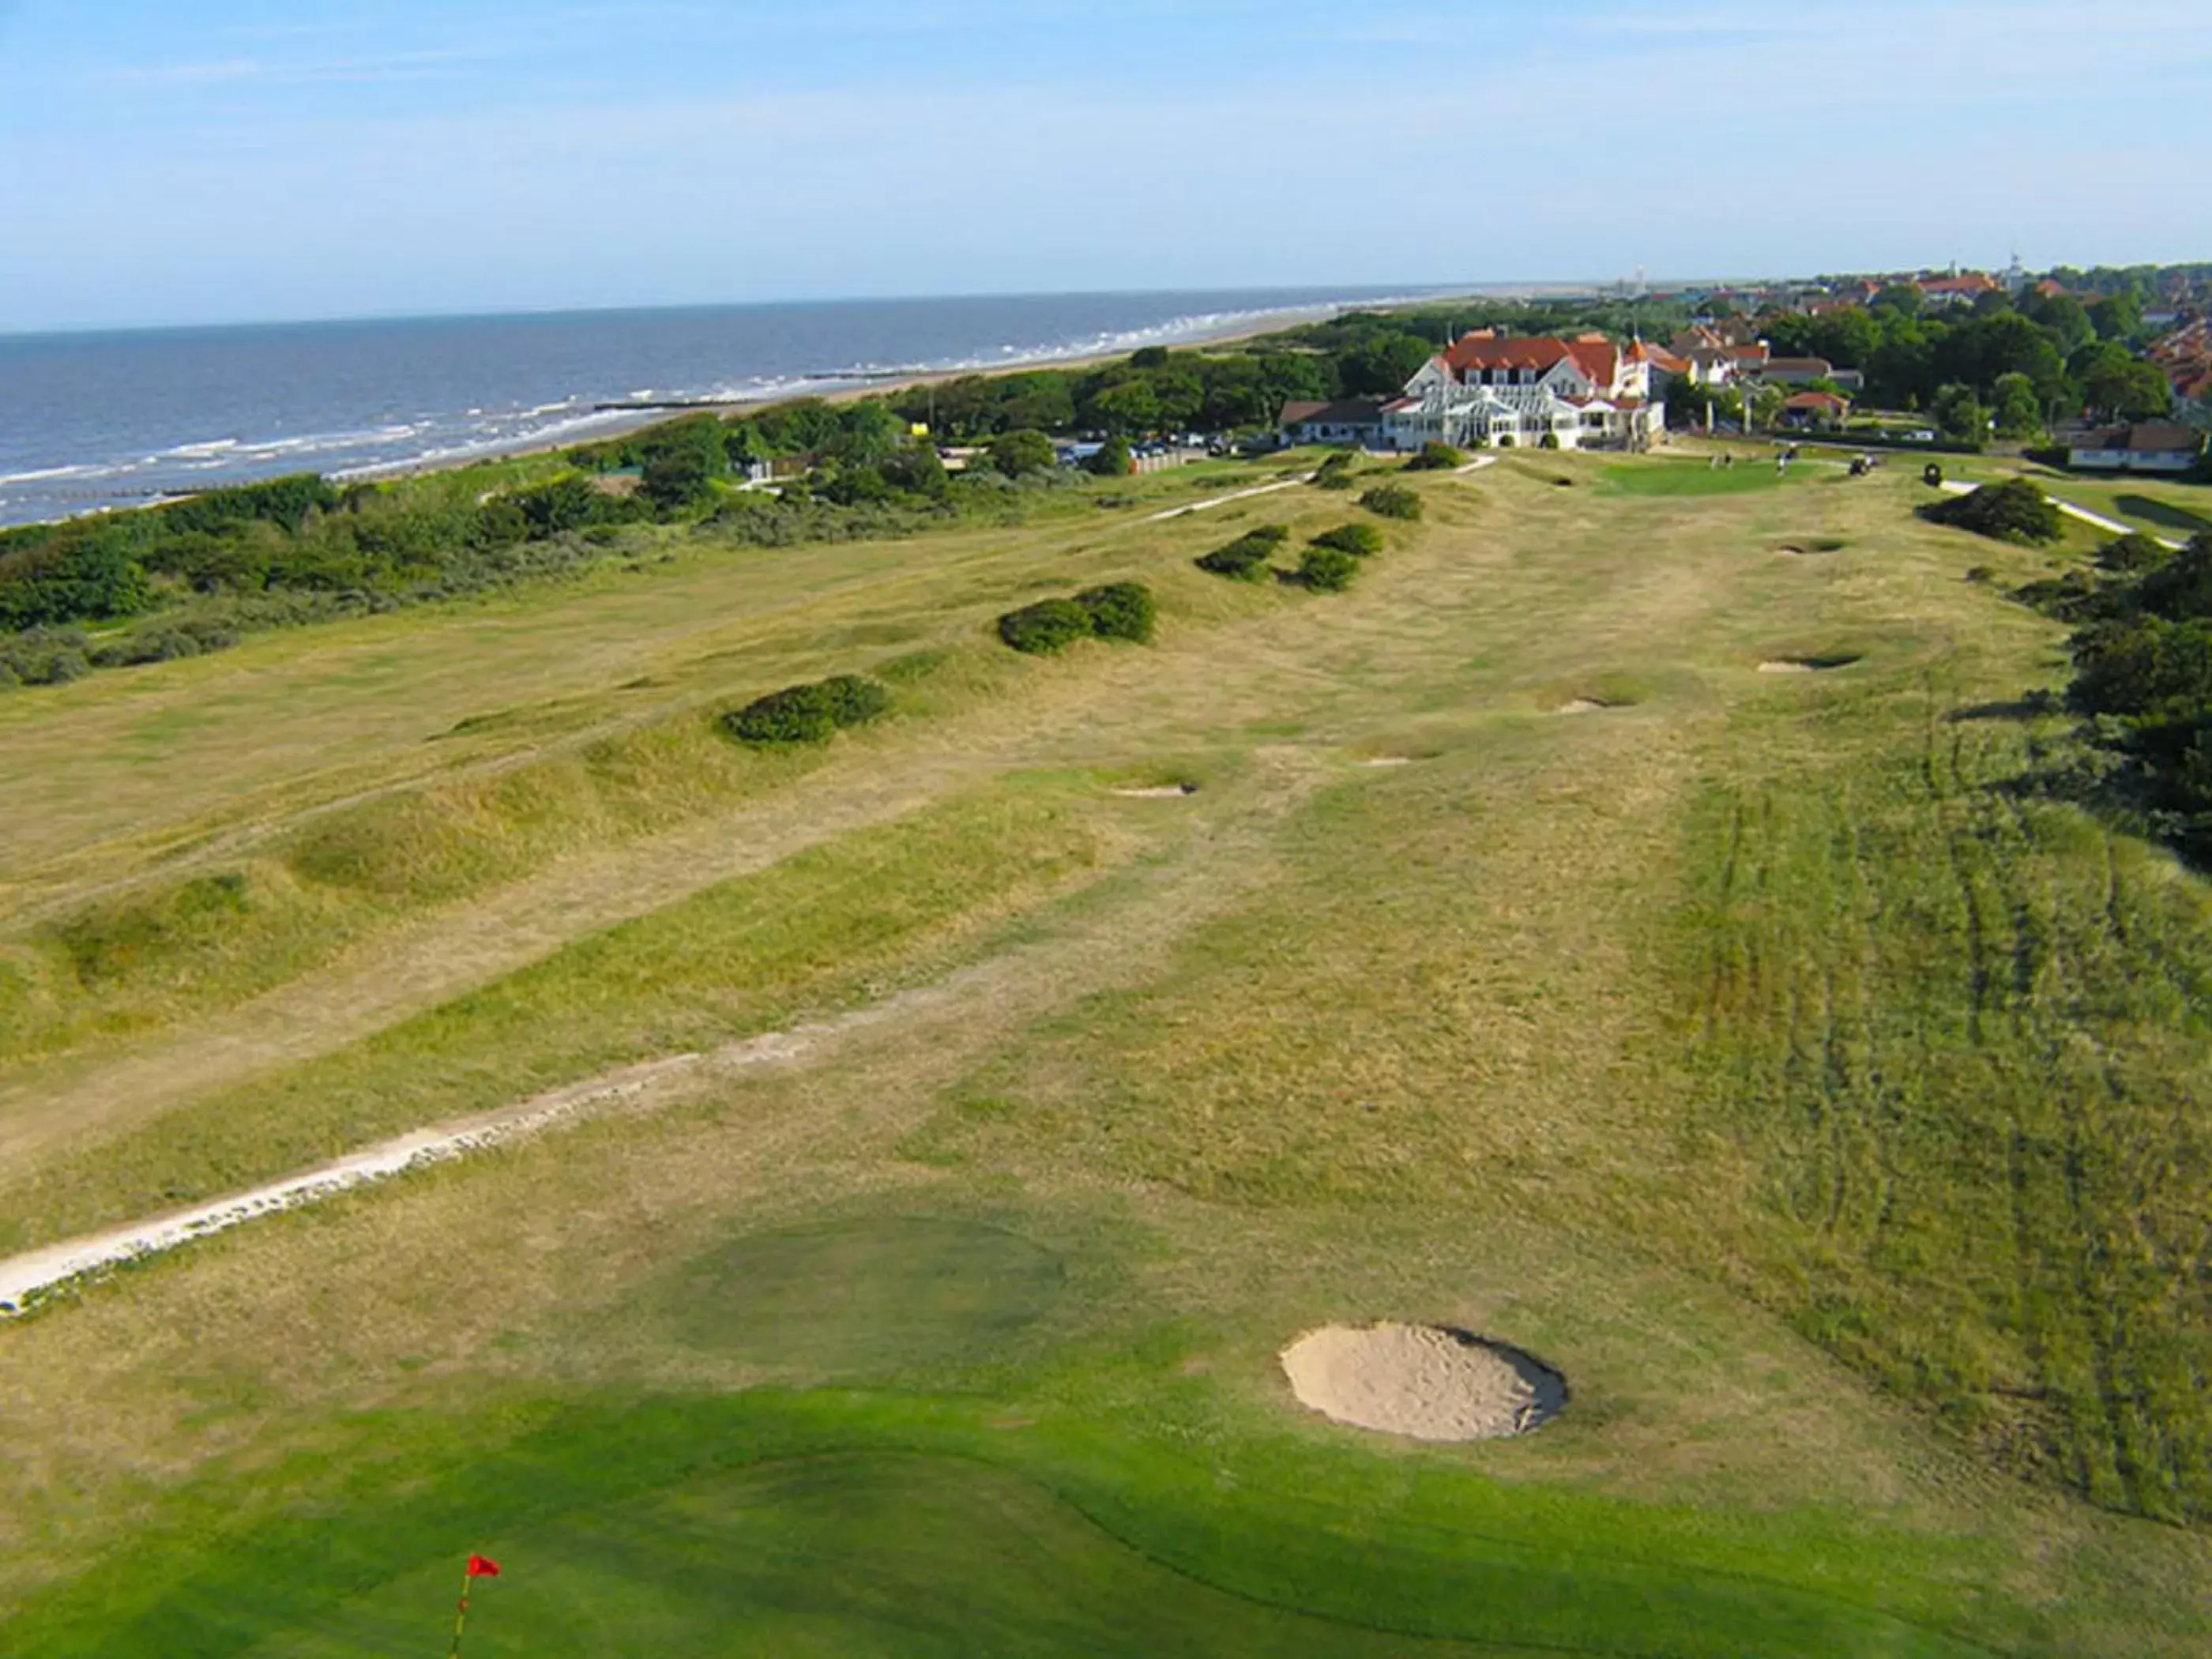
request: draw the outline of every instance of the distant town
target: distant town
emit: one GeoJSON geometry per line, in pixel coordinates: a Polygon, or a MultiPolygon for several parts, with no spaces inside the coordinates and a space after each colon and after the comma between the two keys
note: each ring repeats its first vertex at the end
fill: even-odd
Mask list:
{"type": "MultiPolygon", "coordinates": [[[[1547,333],[1495,322],[1448,332],[1449,338],[1395,388],[1286,402],[1278,428],[1280,441],[1407,452],[1437,442],[1459,447],[1648,449],[1674,431],[1823,434],[1868,444],[1958,449],[2010,443],[2056,464],[2089,470],[2185,475],[2203,467],[2212,418],[2212,265],[2027,272],[2016,263],[2004,273],[1955,270],[1822,278],[1749,288],[1649,291],[1627,286],[1599,300],[1613,313],[1596,325],[1547,333]]],[[[1553,300],[1563,315],[1593,307],[1553,300]]]]}

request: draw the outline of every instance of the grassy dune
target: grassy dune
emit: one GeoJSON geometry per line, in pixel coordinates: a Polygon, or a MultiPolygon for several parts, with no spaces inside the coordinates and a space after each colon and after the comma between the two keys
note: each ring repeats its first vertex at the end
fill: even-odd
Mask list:
{"type": "MultiPolygon", "coordinates": [[[[2062,676],[2056,630],[2000,595],[2048,561],[1923,524],[1910,479],[1705,465],[1532,455],[1419,483],[1428,509],[1339,597],[1205,578],[1188,561],[1260,521],[1318,532],[1354,509],[1307,489],[1156,525],[1124,508],[890,546],[682,555],[651,605],[618,585],[345,627],[70,690],[50,716],[93,747],[124,705],[212,672],[296,734],[259,766],[213,731],[179,734],[173,775],[231,772],[251,807],[176,802],[215,842],[173,868],[158,793],[40,778],[28,823],[55,851],[9,947],[41,963],[99,903],[184,905],[138,961],[252,963],[214,990],[71,972],[83,1024],[0,1070],[0,1235],[42,1239],[647,1057],[816,1023],[780,1060],[709,1072],[664,1099],[198,1246],[0,1330],[0,1644],[41,1654],[373,1654],[438,1642],[463,1554],[499,1557],[470,1637],[477,1653],[2192,1654],[2209,1643],[2205,1263],[2208,889],[2039,786],[2071,739],[2021,697],[2062,676]],[[1567,1411],[1523,1440],[1428,1447],[1329,1425],[1290,1401],[1275,1353],[1317,1323],[1437,1319],[1525,1346],[1567,1376],[1567,1411]],[[812,758],[771,763],[714,750],[706,713],[750,687],[898,659],[899,716],[812,758]],[[1010,599],[1128,575],[1161,593],[1159,643],[1017,661],[982,631],[1010,599]],[[250,919],[277,864],[307,892],[373,892],[335,943],[288,957],[250,919]],[[532,806],[525,780],[638,742],[668,745],[614,807],[532,806]],[[434,720],[389,684],[321,702],[283,691],[374,638],[409,684],[448,684],[434,720]],[[529,682],[551,713],[472,725],[453,766],[423,741],[529,682]],[[533,614],[559,641],[604,619],[588,668],[527,646],[533,614]],[[446,647],[495,617],[504,642],[470,676],[446,647]],[[332,719],[360,734],[343,764],[300,758],[332,719]],[[351,867],[482,872],[344,886],[351,867]],[[1169,780],[1195,794],[1131,799],[1114,787],[1169,780]]],[[[52,744],[11,708],[0,751],[52,744]]],[[[1141,487],[1164,505],[1206,487],[1174,477],[1141,487]]]]}

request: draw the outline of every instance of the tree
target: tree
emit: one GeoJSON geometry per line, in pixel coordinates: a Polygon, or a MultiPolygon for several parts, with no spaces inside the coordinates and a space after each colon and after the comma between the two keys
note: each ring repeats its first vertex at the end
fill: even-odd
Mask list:
{"type": "Polygon", "coordinates": [[[2016,372],[2000,376],[1996,385],[1994,414],[1999,436],[2015,439],[2032,436],[2044,429],[2043,406],[2033,381],[2027,374],[2016,372]]]}
{"type": "Polygon", "coordinates": [[[2118,421],[2136,421],[2154,417],[2170,411],[2172,389],[2165,374],[2154,364],[2121,355],[2100,358],[2083,379],[2082,391],[2088,405],[2118,421]]]}
{"type": "Polygon", "coordinates": [[[1786,402],[1787,395],[1779,386],[1760,386],[1753,393],[1751,408],[1752,424],[1756,427],[1771,429],[1778,420],[1786,402]]]}
{"type": "Polygon", "coordinates": [[[1161,416],[1158,400],[1149,380],[1136,379],[1110,384],[1097,392],[1091,400],[1091,422],[1110,434],[1129,435],[1149,434],[1158,429],[1161,416]]]}
{"type": "Polygon", "coordinates": [[[1980,318],[1951,331],[1936,345],[1935,368],[1941,380],[1968,385],[1978,394],[1992,393],[1996,380],[2008,373],[2029,374],[2040,397],[2056,398],[2064,391],[2065,365],[2052,337],[2027,318],[2008,311],[1990,317],[1980,318]]]}
{"type": "Polygon", "coordinates": [[[1852,306],[1814,319],[1811,337],[1811,353],[1838,367],[1865,369],[1884,339],[1881,325],[1868,310],[1852,306]]]}
{"type": "Polygon", "coordinates": [[[892,489],[941,500],[949,493],[950,479],[934,444],[925,441],[898,451],[882,464],[879,473],[892,489]]]}
{"type": "Polygon", "coordinates": [[[2087,308],[2069,293],[2035,297],[2027,307],[2027,314],[2051,334],[2060,350],[2069,356],[2094,339],[2096,331],[2087,308]]]}
{"type": "Polygon", "coordinates": [[[1095,475],[1103,477],[1121,477],[1127,476],[1133,470],[1133,459],[1127,440],[1117,434],[1109,437],[1088,462],[1089,470],[1095,475]]]}
{"type": "Polygon", "coordinates": [[[1408,380],[1436,354],[1433,344],[1421,337],[1394,331],[1375,332],[1341,356],[1340,366],[1344,392],[1350,395],[1393,395],[1401,391],[1408,380]]]}
{"type": "Polygon", "coordinates": [[[896,451],[908,436],[908,424],[886,403],[872,399],[848,405],[839,415],[840,432],[824,448],[825,453],[837,461],[856,466],[879,466],[896,451]]]}
{"type": "Polygon", "coordinates": [[[2124,342],[2130,340],[2142,330],[2142,309],[2139,298],[2131,289],[2101,298],[2087,308],[2089,319],[2100,340],[2124,342]]]}
{"type": "Polygon", "coordinates": [[[677,514],[700,503],[711,493],[713,473],[704,454],[697,449],[682,448],[666,451],[646,463],[640,482],[639,493],[658,513],[677,514]]]}
{"type": "Polygon", "coordinates": [[[1938,389],[1930,411],[1942,434],[1955,442],[1979,446],[1987,435],[1987,414],[1971,386],[1952,382],[1938,389]]]}
{"type": "Polygon", "coordinates": [[[1871,301],[1871,309],[1905,318],[1917,319],[1922,315],[1924,305],[1923,297],[1917,287],[1909,283],[1891,283],[1881,289],[1871,301]]]}
{"type": "Polygon", "coordinates": [[[1056,465],[1057,454],[1051,440],[1041,432],[1029,430],[1006,433],[994,440],[987,451],[990,465],[1010,479],[1049,471],[1056,465]]]}

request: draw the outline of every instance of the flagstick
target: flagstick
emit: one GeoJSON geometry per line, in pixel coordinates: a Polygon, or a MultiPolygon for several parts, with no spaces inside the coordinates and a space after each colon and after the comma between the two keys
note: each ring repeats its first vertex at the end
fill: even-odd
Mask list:
{"type": "Polygon", "coordinates": [[[469,1602],[469,1595],[474,1576],[465,1566],[464,1581],[459,1602],[452,1644],[449,1651],[449,1659],[459,1659],[469,1602]]]}

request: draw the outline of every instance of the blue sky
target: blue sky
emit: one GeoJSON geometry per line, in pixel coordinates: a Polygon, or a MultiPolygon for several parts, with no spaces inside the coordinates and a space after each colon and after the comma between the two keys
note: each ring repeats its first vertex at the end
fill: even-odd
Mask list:
{"type": "Polygon", "coordinates": [[[2212,6],[2201,0],[1861,0],[1851,5],[1610,0],[1220,0],[1216,3],[1018,0],[0,0],[0,329],[890,295],[1465,281],[1785,272],[2025,258],[2031,264],[2211,258],[2212,6]]]}

